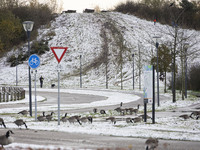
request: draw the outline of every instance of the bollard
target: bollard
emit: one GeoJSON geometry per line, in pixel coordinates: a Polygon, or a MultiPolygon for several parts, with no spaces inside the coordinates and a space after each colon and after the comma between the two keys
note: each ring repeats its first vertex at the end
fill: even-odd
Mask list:
{"type": "Polygon", "coordinates": [[[10,93],[6,92],[6,102],[10,101],[9,100],[9,94],[10,93]]]}
{"type": "Polygon", "coordinates": [[[17,100],[20,100],[20,94],[18,90],[17,93],[17,100]]]}
{"type": "Polygon", "coordinates": [[[5,102],[5,87],[2,87],[3,98],[3,102],[5,102]]]}
{"type": "Polygon", "coordinates": [[[13,101],[13,92],[9,93],[11,94],[10,99],[10,101],[13,101]]]}
{"type": "Polygon", "coordinates": [[[22,93],[23,91],[23,100],[25,97],[25,90],[23,89],[22,93]]]}
{"type": "Polygon", "coordinates": [[[5,102],[5,92],[3,92],[3,102],[5,102]]]}
{"type": "Polygon", "coordinates": [[[14,101],[18,100],[17,99],[17,94],[14,90],[14,101]]]}

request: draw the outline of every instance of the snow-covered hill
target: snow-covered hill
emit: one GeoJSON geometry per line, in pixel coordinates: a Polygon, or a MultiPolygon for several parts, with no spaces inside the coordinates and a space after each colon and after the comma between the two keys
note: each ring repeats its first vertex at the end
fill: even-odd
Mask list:
{"type": "MultiPolygon", "coordinates": [[[[85,13],[63,14],[59,15],[51,24],[39,29],[37,40],[48,40],[49,47],[69,47],[61,62],[63,71],[61,73],[61,87],[79,87],[80,81],[79,73],[80,63],[80,54],[82,57],[82,81],[83,87],[106,87],[106,67],[108,71],[108,87],[121,87],[121,68],[123,73],[122,72],[123,88],[132,88],[132,69],[133,61],[132,54],[134,54],[135,66],[135,82],[138,83],[139,68],[141,68],[149,63],[151,57],[156,54],[155,43],[156,39],[152,38],[158,35],[162,37],[158,42],[167,44],[174,39],[170,34],[174,29],[168,26],[157,23],[155,26],[153,22],[140,19],[135,16],[112,12],[110,13],[90,13],[92,14],[85,13]]],[[[39,85],[39,76],[43,76],[45,78],[43,86],[50,87],[51,83],[57,84],[57,74],[56,67],[58,63],[51,50],[40,56],[41,60],[41,64],[37,71],[37,85],[39,85]]],[[[4,84],[15,85],[16,79],[16,67],[11,68],[6,62],[5,56],[0,62],[0,84],[4,84]]],[[[200,44],[194,44],[200,41],[199,32],[191,30],[184,30],[180,29],[182,34],[190,38],[186,40],[192,45],[189,49],[200,49],[200,44]]],[[[28,67],[27,63],[18,65],[18,79],[19,85],[28,85],[28,67]]],[[[190,60],[192,59],[191,63],[198,60],[191,56],[190,60]]],[[[24,47],[23,51],[27,51],[27,47],[24,47]]],[[[34,80],[34,74],[32,74],[32,80],[34,80]]]]}

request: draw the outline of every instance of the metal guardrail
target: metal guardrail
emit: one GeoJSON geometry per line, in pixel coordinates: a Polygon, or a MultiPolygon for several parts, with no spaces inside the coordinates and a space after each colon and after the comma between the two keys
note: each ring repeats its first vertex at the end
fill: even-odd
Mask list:
{"type": "Polygon", "coordinates": [[[25,98],[25,90],[21,87],[15,87],[3,86],[5,87],[0,87],[0,103],[3,102],[7,102],[12,101],[21,100],[25,98]]]}

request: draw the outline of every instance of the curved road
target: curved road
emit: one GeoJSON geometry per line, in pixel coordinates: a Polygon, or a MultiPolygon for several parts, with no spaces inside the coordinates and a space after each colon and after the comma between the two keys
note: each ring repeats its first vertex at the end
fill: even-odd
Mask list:
{"type": "MultiPolygon", "coordinates": [[[[14,133],[15,142],[18,143],[30,144],[43,145],[43,146],[48,145],[52,145],[66,149],[73,148],[77,149],[84,148],[90,149],[105,148],[123,148],[127,149],[132,147],[133,150],[144,150],[145,145],[144,144],[146,139],[127,137],[120,137],[100,135],[81,134],[77,133],[71,133],[52,131],[42,131],[19,129],[12,129],[14,133]]],[[[159,145],[158,149],[165,150],[163,149],[174,150],[199,150],[200,142],[180,141],[163,140],[159,140],[159,145]]],[[[106,97],[80,94],[61,93],[61,103],[66,104],[83,103],[106,99],[106,97]]],[[[36,94],[41,96],[46,97],[47,100],[43,102],[39,102],[38,105],[43,105],[47,106],[48,105],[57,104],[57,93],[49,92],[39,92],[36,94]]],[[[138,104],[143,105],[143,101],[142,98],[137,101],[125,104],[124,103],[124,107],[136,107],[138,104]]],[[[0,106],[0,108],[21,107],[28,106],[28,104],[24,104],[10,105],[5,104],[0,106]]],[[[70,110],[68,113],[92,111],[93,108],[85,108],[87,109],[70,110]]],[[[118,105],[111,106],[100,107],[107,110],[109,109],[113,109],[120,106],[118,105]]],[[[2,134],[8,130],[1,127],[0,132],[2,134]]],[[[141,96],[141,94],[138,95],[141,96]]]]}

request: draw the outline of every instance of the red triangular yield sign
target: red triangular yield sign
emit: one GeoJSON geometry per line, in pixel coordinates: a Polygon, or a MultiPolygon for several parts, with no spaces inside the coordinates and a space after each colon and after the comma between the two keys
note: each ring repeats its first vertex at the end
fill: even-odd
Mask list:
{"type": "Polygon", "coordinates": [[[59,64],[60,62],[68,48],[69,47],[50,47],[52,51],[58,62],[59,64]]]}

